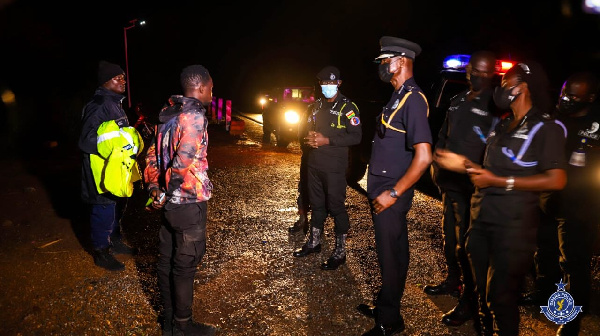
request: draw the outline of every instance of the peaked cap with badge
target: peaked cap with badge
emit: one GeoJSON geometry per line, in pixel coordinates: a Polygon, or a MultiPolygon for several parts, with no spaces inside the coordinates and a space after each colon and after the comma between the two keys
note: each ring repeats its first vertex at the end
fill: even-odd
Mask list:
{"type": "Polygon", "coordinates": [[[316,76],[319,81],[340,80],[340,72],[338,68],[334,66],[327,66],[318,72],[317,76],[316,76]]]}
{"type": "Polygon", "coordinates": [[[406,57],[414,60],[421,52],[421,47],[416,43],[400,38],[389,36],[383,36],[380,40],[380,45],[381,47],[380,54],[375,60],[375,62],[380,62],[382,59],[400,56],[406,57]]]}

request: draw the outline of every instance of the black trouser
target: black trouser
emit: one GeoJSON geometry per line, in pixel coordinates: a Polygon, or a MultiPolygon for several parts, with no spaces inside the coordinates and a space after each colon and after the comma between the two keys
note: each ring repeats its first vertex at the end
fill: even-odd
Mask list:
{"type": "MultiPolygon", "coordinates": [[[[467,238],[466,247],[475,277],[477,291],[480,298],[485,298],[488,306],[494,317],[494,330],[500,335],[519,335],[519,317],[518,300],[522,282],[531,268],[533,260],[533,255],[536,245],[537,222],[532,225],[526,222],[521,227],[514,225],[519,219],[504,218],[505,222],[500,217],[497,222],[472,221],[467,238]]],[[[525,217],[523,221],[528,221],[525,217]]]]}
{"type": "Polygon", "coordinates": [[[458,282],[462,273],[463,280],[465,287],[464,292],[472,293],[475,289],[470,264],[465,249],[466,233],[469,227],[470,221],[470,200],[472,193],[468,192],[445,191],[442,193],[443,209],[442,227],[443,235],[444,253],[448,270],[448,280],[458,282]]]}
{"type": "Polygon", "coordinates": [[[538,229],[537,240],[537,248],[534,256],[535,266],[535,289],[540,291],[548,296],[557,290],[556,283],[558,283],[562,277],[560,266],[559,264],[560,254],[558,239],[558,224],[554,217],[544,211],[541,211],[541,217],[540,225],[538,229]]]}
{"type": "Polygon", "coordinates": [[[194,278],[197,268],[201,261],[206,249],[206,218],[207,202],[200,202],[180,205],[169,203],[165,204],[165,221],[159,230],[159,255],[157,268],[158,274],[158,285],[161,295],[164,310],[173,309],[175,318],[184,320],[192,316],[193,290],[194,278]]]}
{"type": "Polygon", "coordinates": [[[391,207],[376,215],[372,215],[375,231],[375,237],[377,253],[382,279],[382,284],[376,300],[377,322],[388,326],[398,323],[400,319],[400,305],[405,286],[409,261],[409,252],[407,223],[406,216],[411,207],[414,190],[412,189],[403,193],[391,207]]]}
{"type": "Polygon", "coordinates": [[[349,229],[349,217],[345,207],[346,191],[346,186],[345,171],[337,172],[325,172],[312,167],[308,167],[308,182],[309,198],[311,209],[311,218],[310,223],[312,227],[322,230],[329,213],[334,219],[336,234],[346,234],[349,229]]]}
{"type": "Polygon", "coordinates": [[[299,178],[298,185],[298,192],[297,201],[298,213],[306,215],[310,211],[310,207],[308,185],[308,169],[307,160],[308,154],[303,153],[301,158],[299,178]]]}
{"type": "Polygon", "coordinates": [[[572,296],[576,305],[582,305],[584,314],[589,312],[589,308],[591,292],[591,262],[594,251],[594,244],[598,236],[598,221],[596,211],[597,207],[584,209],[577,206],[568,207],[565,218],[558,219],[558,225],[559,245],[561,254],[560,261],[560,265],[566,277],[566,282],[568,283],[567,290],[572,296]]]}

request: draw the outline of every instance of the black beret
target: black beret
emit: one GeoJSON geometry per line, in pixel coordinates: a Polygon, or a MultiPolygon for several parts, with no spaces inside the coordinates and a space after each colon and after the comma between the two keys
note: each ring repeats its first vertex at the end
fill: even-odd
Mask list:
{"type": "Polygon", "coordinates": [[[100,86],[102,85],[111,79],[117,76],[125,73],[119,65],[115,64],[102,60],[99,62],[98,73],[98,85],[100,86]]]}
{"type": "Polygon", "coordinates": [[[399,56],[402,56],[413,59],[421,53],[421,47],[417,44],[413,42],[400,38],[388,36],[383,36],[380,40],[380,47],[381,45],[380,55],[374,61],[379,61],[382,59],[399,56]]]}
{"type": "Polygon", "coordinates": [[[333,66],[326,66],[320,71],[319,72],[316,77],[319,81],[340,80],[340,73],[339,69],[333,66]]]}

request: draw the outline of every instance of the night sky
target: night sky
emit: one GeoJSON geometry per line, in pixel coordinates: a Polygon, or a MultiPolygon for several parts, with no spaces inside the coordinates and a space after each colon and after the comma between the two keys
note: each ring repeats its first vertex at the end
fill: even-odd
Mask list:
{"type": "Polygon", "coordinates": [[[234,108],[246,111],[257,109],[255,99],[260,90],[277,85],[315,85],[315,73],[329,63],[340,68],[343,81],[342,92],[355,100],[386,100],[392,87],[379,81],[376,66],[372,61],[378,54],[380,37],[386,35],[402,37],[419,43],[424,50],[415,62],[415,79],[424,88],[439,71],[444,56],[451,53],[469,53],[481,49],[493,50],[499,57],[517,60],[535,59],[545,67],[553,85],[559,89],[566,76],[575,71],[590,70],[600,75],[600,15],[581,13],[581,0],[543,0],[543,6],[535,6],[526,1],[347,1],[323,0],[250,2],[220,1],[169,1],[153,4],[149,1],[80,1],[74,2],[48,1],[0,0],[0,90],[8,88],[16,94],[18,117],[14,117],[14,107],[2,106],[3,133],[18,136],[26,128],[38,131],[42,139],[51,138],[55,132],[48,131],[49,125],[65,134],[74,133],[83,104],[91,97],[96,85],[97,61],[104,59],[125,67],[123,28],[133,19],[145,19],[148,25],[127,30],[131,97],[134,104],[140,100],[150,109],[159,109],[170,94],[180,94],[179,73],[186,64],[202,64],[208,68],[214,80],[214,96],[232,100],[234,108]]]}

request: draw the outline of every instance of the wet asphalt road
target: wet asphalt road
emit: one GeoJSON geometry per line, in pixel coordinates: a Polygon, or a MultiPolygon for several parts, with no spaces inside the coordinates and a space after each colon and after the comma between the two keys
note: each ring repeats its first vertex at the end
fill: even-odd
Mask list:
{"type": "MultiPolygon", "coordinates": [[[[333,335],[358,336],[370,329],[374,322],[356,311],[357,304],[372,302],[380,284],[371,218],[367,199],[358,189],[366,187],[366,179],[359,180],[357,189],[348,187],[346,203],[351,223],[347,244],[347,263],[335,271],[322,271],[319,266],[333,250],[333,222],[330,218],[325,225],[325,239],[322,252],[295,259],[291,252],[305,242],[302,234],[289,234],[286,228],[296,220],[296,191],[301,150],[296,142],[285,148],[261,144],[262,128],[256,121],[245,119],[245,131],[237,135],[226,133],[222,124],[211,124],[209,128],[209,176],[215,188],[208,207],[207,251],[196,277],[194,293],[194,319],[218,325],[220,335],[333,335]]],[[[10,268],[8,263],[0,263],[2,286],[10,290],[0,304],[5,325],[0,327],[1,335],[161,335],[156,318],[161,311],[156,283],[156,251],[160,212],[144,210],[147,194],[139,188],[130,200],[123,222],[126,239],[141,252],[134,257],[118,256],[126,265],[126,271],[113,273],[95,267],[77,241],[85,233],[75,219],[65,233],[45,233],[44,240],[51,241],[58,237],[60,242],[43,249],[18,246],[1,254],[8,259],[12,253],[26,256],[22,261],[23,269],[10,268]],[[27,291],[18,292],[19,282],[27,287],[27,291]],[[19,305],[19,297],[27,303],[19,305]]],[[[456,328],[448,328],[440,322],[442,314],[453,307],[456,299],[449,296],[431,297],[423,293],[423,285],[441,282],[445,278],[440,228],[441,206],[439,199],[417,191],[408,219],[411,258],[406,288],[402,303],[402,313],[408,326],[402,335],[475,335],[471,322],[456,328]]],[[[521,307],[521,335],[554,335],[557,327],[545,318],[538,307],[521,307]]],[[[600,335],[599,320],[596,311],[584,319],[584,335],[600,335]]],[[[595,294],[599,277],[595,271],[595,294]]],[[[51,209],[40,216],[53,216],[51,209]]]]}

